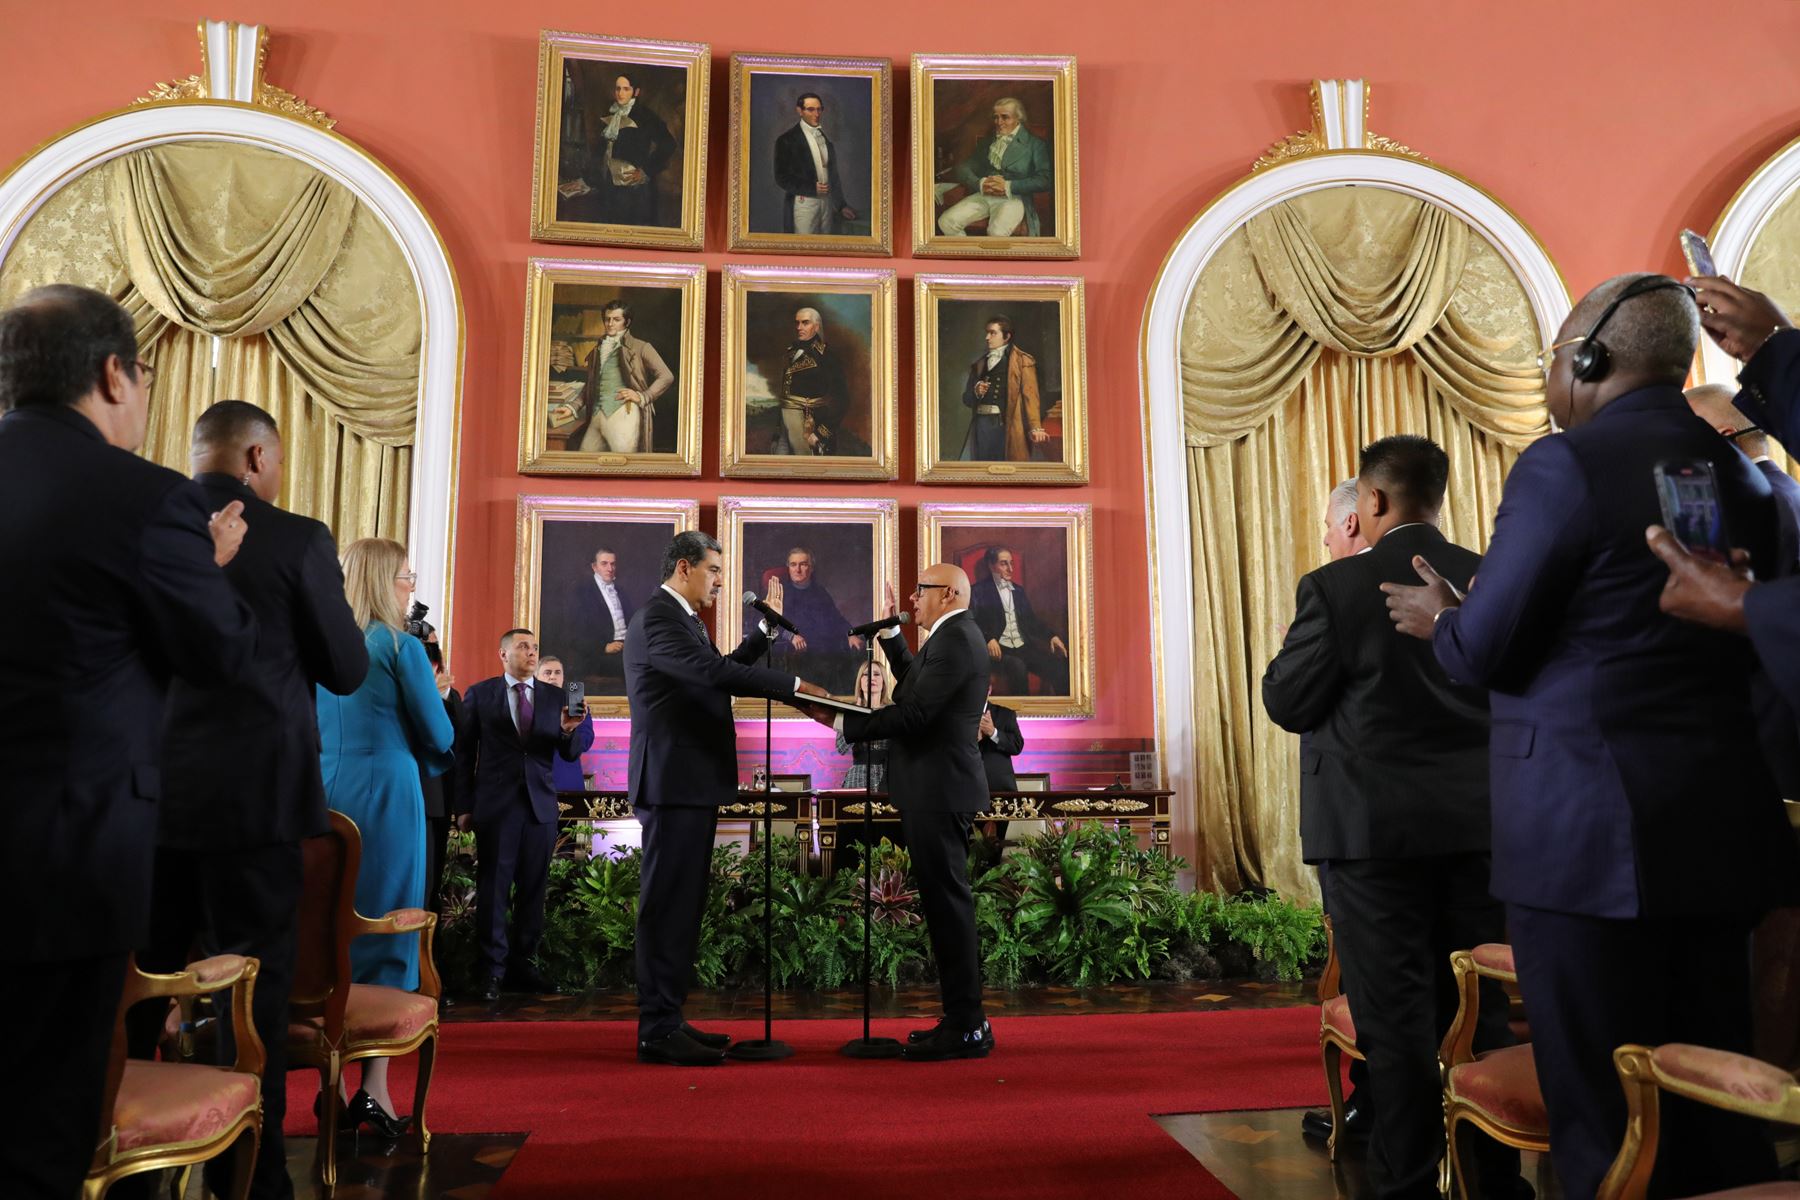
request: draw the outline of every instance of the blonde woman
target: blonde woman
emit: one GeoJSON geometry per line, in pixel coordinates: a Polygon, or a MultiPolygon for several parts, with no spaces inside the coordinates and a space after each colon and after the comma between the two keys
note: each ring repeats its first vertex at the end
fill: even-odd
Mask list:
{"type": "MultiPolygon", "coordinates": [[[[415,579],[403,546],[390,540],[369,538],[351,543],[342,554],[346,595],[368,650],[370,667],[363,685],[349,696],[338,697],[320,688],[316,693],[322,772],[329,806],[353,819],[362,834],[362,857],[356,892],[357,911],[374,916],[425,903],[426,838],[421,773],[439,775],[450,767],[454,731],[442,699],[450,684],[449,675],[434,671],[422,642],[401,631],[415,579]]],[[[365,936],[353,942],[350,957],[354,982],[415,990],[419,983],[418,939],[365,936]]],[[[374,1058],[363,1062],[361,1089],[348,1101],[350,1126],[366,1122],[379,1134],[397,1138],[409,1122],[396,1117],[387,1086],[388,1058],[374,1058]]]]}

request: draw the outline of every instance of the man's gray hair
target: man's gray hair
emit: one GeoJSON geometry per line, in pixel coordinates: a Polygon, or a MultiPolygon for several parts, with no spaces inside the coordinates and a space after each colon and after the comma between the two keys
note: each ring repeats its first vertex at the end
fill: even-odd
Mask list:
{"type": "MultiPolygon", "coordinates": [[[[1612,315],[1595,339],[1607,348],[1613,373],[1632,372],[1683,382],[1691,368],[1701,333],[1698,307],[1691,293],[1679,285],[1660,288],[1629,297],[1612,315]]],[[[1575,337],[1586,333],[1620,292],[1641,280],[1666,280],[1669,285],[1677,282],[1665,276],[1642,272],[1618,275],[1593,288],[1575,307],[1566,326],[1575,337]]]]}
{"type": "Polygon", "coordinates": [[[1011,97],[1006,97],[996,101],[994,105],[994,109],[1010,108],[1020,124],[1024,125],[1027,121],[1026,109],[1018,99],[1011,97]]]}
{"type": "Polygon", "coordinates": [[[674,574],[679,562],[686,561],[694,568],[702,565],[708,552],[722,553],[722,546],[715,538],[703,532],[690,530],[677,534],[665,551],[662,563],[662,581],[667,582],[674,574]]]}
{"type": "Polygon", "coordinates": [[[1358,479],[1352,477],[1336,485],[1329,494],[1326,515],[1327,523],[1333,527],[1341,525],[1345,519],[1356,508],[1358,479]]]}
{"type": "Polygon", "coordinates": [[[795,311],[795,317],[797,320],[803,317],[810,319],[813,323],[822,325],[822,319],[821,315],[817,309],[812,307],[801,307],[795,311]]]}

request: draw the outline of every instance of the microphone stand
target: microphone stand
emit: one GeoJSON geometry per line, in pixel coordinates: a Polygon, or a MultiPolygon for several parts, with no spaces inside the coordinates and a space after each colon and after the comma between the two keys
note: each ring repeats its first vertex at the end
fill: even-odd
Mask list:
{"type": "MultiPolygon", "coordinates": [[[[864,930],[861,965],[863,989],[862,1036],[845,1043],[840,1050],[841,1055],[855,1059],[889,1059],[901,1056],[904,1047],[897,1039],[871,1036],[871,960],[873,823],[872,748],[866,741],[857,744],[864,763],[862,861],[864,900],[863,916],[864,930]]],[[[872,672],[876,634],[869,634],[866,641],[866,682],[872,672]]],[[[864,700],[873,709],[873,695],[871,686],[864,700]]]]}
{"type": "MultiPolygon", "coordinates": [[[[772,1038],[772,865],[773,853],[772,830],[772,697],[765,696],[764,783],[762,805],[762,841],[764,854],[762,931],[763,935],[764,1030],[762,1038],[735,1042],[726,1052],[733,1059],[750,1062],[775,1061],[793,1056],[792,1046],[772,1038]]],[[[772,669],[773,639],[765,653],[765,667],[772,669]]]]}

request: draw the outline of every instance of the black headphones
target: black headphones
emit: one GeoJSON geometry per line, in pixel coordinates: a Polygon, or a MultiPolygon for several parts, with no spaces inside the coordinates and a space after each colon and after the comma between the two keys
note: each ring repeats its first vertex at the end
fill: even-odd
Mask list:
{"type": "Polygon", "coordinates": [[[1604,344],[1595,339],[1616,310],[1627,300],[1659,289],[1678,288],[1694,296],[1694,289],[1685,284],[1663,276],[1651,276],[1632,283],[1610,302],[1574,349],[1571,356],[1572,373],[1575,380],[1586,383],[1595,383],[1605,378],[1611,367],[1609,352],[1604,344]]]}

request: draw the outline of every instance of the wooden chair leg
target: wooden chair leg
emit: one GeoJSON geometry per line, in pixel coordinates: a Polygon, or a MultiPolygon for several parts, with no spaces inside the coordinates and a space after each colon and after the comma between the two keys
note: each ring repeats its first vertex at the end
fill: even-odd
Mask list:
{"type": "Polygon", "coordinates": [[[235,1160],[233,1168],[234,1200],[248,1200],[253,1180],[260,1142],[261,1124],[259,1120],[250,1125],[238,1138],[233,1149],[235,1160]]]}
{"type": "Polygon", "coordinates": [[[183,1200],[187,1191],[193,1168],[191,1163],[174,1170],[171,1175],[170,1186],[170,1200],[183,1200]]]}
{"type": "Polygon", "coordinates": [[[315,1165],[322,1187],[328,1191],[336,1186],[336,1143],[339,1107],[339,1085],[342,1066],[337,1054],[329,1055],[328,1065],[320,1067],[322,1090],[321,1096],[319,1136],[315,1159],[315,1165]]]}
{"type": "Polygon", "coordinates": [[[1326,1077],[1331,1117],[1331,1132],[1327,1142],[1328,1159],[1334,1162],[1337,1158],[1340,1136],[1344,1120],[1345,1106],[1342,1088],[1341,1071],[1342,1048],[1333,1041],[1322,1039],[1321,1046],[1323,1062],[1326,1077]]]}
{"type": "Polygon", "coordinates": [[[1452,1109],[1447,1112],[1446,1129],[1446,1155],[1448,1159],[1450,1171],[1450,1189],[1447,1194],[1453,1200],[1459,1196],[1467,1198],[1468,1192],[1460,1155],[1458,1134],[1460,1122],[1460,1111],[1452,1109]]]}
{"type": "Polygon", "coordinates": [[[438,1035],[434,1034],[420,1045],[413,1111],[413,1137],[416,1150],[422,1155],[429,1152],[431,1135],[426,1123],[426,1109],[429,1087],[431,1081],[438,1035]]]}

